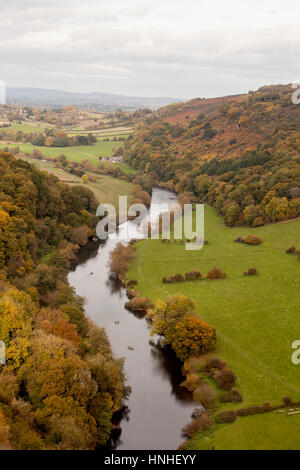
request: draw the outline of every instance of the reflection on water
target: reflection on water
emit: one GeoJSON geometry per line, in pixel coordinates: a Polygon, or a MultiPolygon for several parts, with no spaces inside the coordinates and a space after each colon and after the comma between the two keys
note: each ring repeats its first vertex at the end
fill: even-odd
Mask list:
{"type": "MultiPolygon", "coordinates": [[[[189,420],[194,407],[190,393],[180,386],[183,379],[181,372],[181,365],[172,350],[161,345],[158,337],[150,338],[149,333],[149,326],[143,314],[134,314],[125,310],[124,305],[127,300],[125,291],[119,283],[109,277],[109,271],[108,264],[110,251],[114,249],[118,241],[110,238],[105,242],[91,243],[89,247],[80,251],[78,264],[69,274],[69,281],[76,289],[77,293],[86,299],[86,314],[98,325],[106,328],[114,352],[116,356],[125,358],[125,370],[128,385],[132,387],[132,392],[123,409],[114,418],[115,429],[112,434],[111,447],[115,449],[167,449],[176,449],[182,441],[181,429],[189,420]],[[135,350],[127,349],[132,344],[135,350]]],[[[156,204],[161,203],[161,209],[165,210],[166,204],[169,208],[176,200],[176,195],[168,191],[153,189],[152,201],[156,204]]]]}
{"type": "Polygon", "coordinates": [[[109,277],[106,282],[106,286],[107,286],[111,294],[118,294],[121,299],[123,293],[122,291],[123,287],[121,282],[120,281],[109,277]]]}

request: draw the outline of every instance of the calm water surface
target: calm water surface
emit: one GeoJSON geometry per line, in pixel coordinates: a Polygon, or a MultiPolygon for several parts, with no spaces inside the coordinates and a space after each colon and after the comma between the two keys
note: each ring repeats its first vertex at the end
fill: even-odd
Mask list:
{"type": "MultiPolygon", "coordinates": [[[[86,299],[85,309],[87,315],[98,325],[105,328],[109,336],[112,348],[116,357],[125,357],[125,371],[127,378],[127,384],[131,386],[132,392],[120,420],[121,433],[112,443],[113,448],[127,450],[140,449],[149,450],[176,449],[183,440],[180,429],[188,422],[195,405],[192,401],[191,394],[178,385],[183,381],[180,371],[180,365],[173,353],[169,350],[160,346],[158,339],[149,337],[149,327],[143,316],[136,315],[125,310],[124,303],[128,300],[124,289],[109,279],[109,271],[108,264],[110,252],[119,241],[109,239],[104,243],[83,249],[80,254],[80,259],[75,269],[69,273],[69,283],[75,287],[78,294],[86,299]],[[133,351],[128,349],[129,344],[135,346],[133,351]],[[115,321],[121,322],[116,325],[115,321]]],[[[152,211],[160,212],[165,210],[176,202],[176,196],[171,192],[154,188],[152,196],[152,211]]]]}

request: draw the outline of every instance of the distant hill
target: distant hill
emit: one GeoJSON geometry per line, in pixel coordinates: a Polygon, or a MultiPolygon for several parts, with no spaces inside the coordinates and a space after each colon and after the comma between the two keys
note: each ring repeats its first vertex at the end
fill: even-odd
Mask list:
{"type": "Polygon", "coordinates": [[[179,100],[174,98],[166,97],[136,97],[96,92],[90,93],[79,93],[57,90],[33,88],[13,88],[7,87],[7,103],[19,105],[41,105],[54,107],[58,106],[71,105],[82,107],[91,107],[105,111],[114,111],[120,108],[124,110],[134,110],[140,108],[147,108],[154,109],[171,104],[179,100]]]}
{"type": "Polygon", "coordinates": [[[292,102],[292,89],[290,85],[272,85],[260,87],[256,92],[251,91],[247,94],[241,95],[234,95],[207,99],[197,98],[181,103],[173,103],[154,112],[160,121],[178,127],[173,130],[169,139],[169,150],[179,155],[183,155],[186,150],[195,152],[199,161],[204,161],[216,158],[224,158],[237,157],[250,149],[255,149],[258,144],[264,145],[272,139],[279,129],[291,132],[300,130],[300,106],[295,106],[292,102]]]}

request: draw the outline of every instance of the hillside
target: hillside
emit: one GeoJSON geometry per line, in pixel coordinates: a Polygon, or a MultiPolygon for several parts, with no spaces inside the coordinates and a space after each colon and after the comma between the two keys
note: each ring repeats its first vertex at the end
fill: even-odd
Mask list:
{"type": "Polygon", "coordinates": [[[66,185],[48,173],[39,171],[36,167],[7,153],[0,152],[0,163],[1,173],[6,176],[0,180],[0,339],[4,342],[6,350],[6,365],[0,364],[0,444],[7,448],[27,450],[60,449],[91,449],[106,444],[110,437],[112,414],[121,408],[128,391],[124,384],[123,361],[114,357],[105,331],[95,325],[85,317],[82,298],[76,295],[73,288],[67,283],[67,273],[80,247],[86,245],[93,234],[97,219],[94,214],[98,204],[92,192],[87,187],[66,185]]]}
{"type": "Polygon", "coordinates": [[[117,109],[132,110],[148,107],[154,109],[160,106],[164,106],[175,101],[175,98],[165,97],[137,97],[97,92],[87,93],[80,93],[57,90],[34,88],[13,88],[7,87],[7,100],[8,104],[27,105],[50,106],[52,107],[69,105],[81,107],[90,107],[104,111],[116,111],[117,109]]]}
{"type": "Polygon", "coordinates": [[[300,216],[300,107],[293,104],[291,98],[292,90],[289,85],[266,86],[250,94],[211,99],[197,99],[184,103],[177,103],[161,109],[146,118],[137,127],[133,138],[126,142],[125,160],[130,165],[147,173],[150,181],[181,193],[187,192],[196,197],[197,201],[206,202],[213,205],[225,219],[227,225],[239,225],[248,224],[254,226],[300,216]]]}
{"type": "Polygon", "coordinates": [[[158,111],[157,115],[165,122],[182,127],[185,131],[175,140],[178,146],[181,142],[189,148],[199,152],[202,160],[210,159],[214,157],[218,158],[237,156],[248,149],[256,149],[257,144],[266,144],[279,130],[300,131],[300,113],[298,108],[292,104],[291,97],[292,90],[290,86],[278,86],[264,86],[255,92],[250,91],[248,95],[239,95],[208,99],[195,99],[188,102],[171,105],[158,111]],[[217,133],[204,135],[208,125],[217,133]]]}

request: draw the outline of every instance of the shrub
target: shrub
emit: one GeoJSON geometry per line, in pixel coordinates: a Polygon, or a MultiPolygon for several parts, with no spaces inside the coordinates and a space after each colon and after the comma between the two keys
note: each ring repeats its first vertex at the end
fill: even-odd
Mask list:
{"type": "Polygon", "coordinates": [[[296,248],[295,247],[291,247],[287,249],[286,252],[288,254],[294,254],[296,250],[296,248]]]}
{"type": "Polygon", "coordinates": [[[116,273],[120,278],[124,277],[128,269],[130,262],[134,257],[135,246],[131,245],[124,246],[122,243],[118,243],[115,249],[111,252],[110,257],[110,269],[112,273],[116,273]]]}
{"type": "Polygon", "coordinates": [[[194,437],[196,433],[200,430],[207,430],[213,423],[211,417],[205,412],[203,412],[200,416],[194,419],[189,423],[185,425],[182,431],[184,435],[190,438],[194,437]]]}
{"type": "Polygon", "coordinates": [[[204,363],[204,359],[201,357],[191,357],[187,360],[186,360],[182,369],[183,374],[187,376],[190,373],[199,373],[203,368],[204,363]]]}
{"type": "Polygon", "coordinates": [[[269,412],[274,410],[275,408],[276,410],[276,407],[272,407],[270,403],[271,402],[266,402],[262,405],[261,409],[262,407],[262,412],[269,412]]]}
{"type": "Polygon", "coordinates": [[[163,279],[163,283],[167,284],[172,283],[176,282],[175,281],[173,276],[169,277],[170,278],[164,277],[163,279]]]}
{"type": "Polygon", "coordinates": [[[170,277],[163,277],[163,283],[169,284],[168,283],[182,282],[184,281],[184,277],[180,274],[176,274],[170,277]]]}
{"type": "Polygon", "coordinates": [[[236,377],[235,374],[228,368],[226,367],[221,370],[217,371],[213,376],[214,379],[219,387],[220,388],[224,390],[229,390],[234,386],[236,377]]]}
{"type": "Polygon", "coordinates": [[[253,222],[252,226],[255,227],[263,226],[265,222],[263,218],[264,217],[259,217],[261,216],[257,217],[256,217],[253,222]]]}
{"type": "Polygon", "coordinates": [[[204,413],[204,409],[202,408],[195,408],[193,411],[192,415],[190,416],[194,419],[199,417],[204,413]]]}
{"type": "Polygon", "coordinates": [[[231,410],[225,410],[227,411],[223,411],[217,414],[215,418],[216,423],[232,423],[237,420],[237,416],[235,412],[231,410]]]}
{"type": "Polygon", "coordinates": [[[226,277],[226,273],[220,268],[218,267],[214,267],[213,269],[209,271],[207,275],[207,279],[213,280],[216,279],[222,279],[226,277]]]}
{"type": "Polygon", "coordinates": [[[237,416],[246,416],[258,414],[261,414],[272,411],[277,408],[276,407],[272,407],[269,402],[266,402],[264,405],[260,406],[253,406],[245,408],[240,409],[236,411],[237,416]]]}
{"type": "Polygon", "coordinates": [[[233,402],[238,403],[242,401],[242,397],[240,393],[236,390],[232,390],[231,392],[221,394],[220,398],[220,402],[222,403],[226,403],[233,402]]]}
{"type": "Polygon", "coordinates": [[[174,277],[175,282],[182,282],[184,281],[184,277],[180,274],[176,274],[172,277],[174,277]]]}
{"type": "Polygon", "coordinates": [[[185,279],[187,280],[194,281],[192,280],[197,280],[201,279],[202,275],[200,271],[196,270],[197,271],[191,271],[185,274],[185,279]]]}
{"type": "Polygon", "coordinates": [[[255,268],[249,268],[247,272],[244,273],[244,275],[251,275],[249,276],[257,275],[258,273],[257,269],[255,268]]]}
{"type": "Polygon", "coordinates": [[[293,400],[288,396],[284,396],[282,399],[282,401],[284,405],[285,406],[287,407],[292,405],[293,404],[293,400]]]}
{"type": "Polygon", "coordinates": [[[258,245],[262,243],[263,243],[262,238],[261,240],[258,236],[251,234],[252,235],[248,235],[244,240],[246,244],[254,245],[258,245]]]}
{"type": "Polygon", "coordinates": [[[214,406],[215,399],[216,395],[216,391],[205,382],[203,382],[194,390],[193,394],[193,398],[196,403],[201,403],[206,409],[213,408],[214,406]]]}
{"type": "Polygon", "coordinates": [[[183,382],[182,382],[181,386],[192,392],[193,391],[197,388],[200,382],[200,380],[199,375],[195,373],[190,373],[192,374],[188,374],[185,381],[183,382]]]}
{"type": "Polygon", "coordinates": [[[224,369],[225,366],[226,368],[226,363],[222,362],[220,359],[216,358],[210,358],[212,359],[208,359],[205,366],[205,370],[209,372],[211,372],[212,369],[216,369],[220,370],[224,369]]]}
{"type": "Polygon", "coordinates": [[[152,299],[140,297],[135,297],[125,303],[125,308],[129,310],[134,311],[146,312],[148,308],[154,308],[154,305],[151,300],[152,299]]]}
{"type": "Polygon", "coordinates": [[[129,280],[127,283],[127,287],[131,287],[137,285],[138,283],[138,281],[133,279],[129,280]]]}

